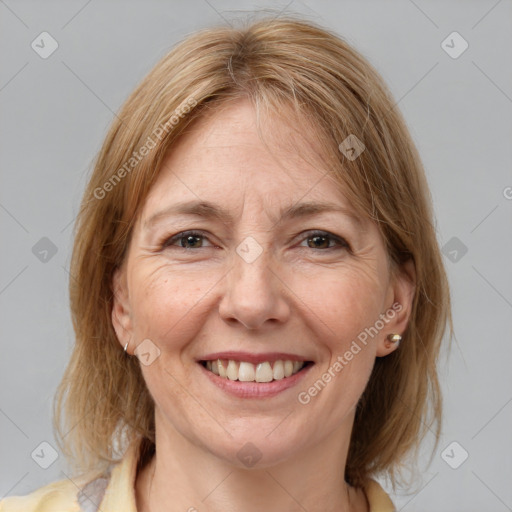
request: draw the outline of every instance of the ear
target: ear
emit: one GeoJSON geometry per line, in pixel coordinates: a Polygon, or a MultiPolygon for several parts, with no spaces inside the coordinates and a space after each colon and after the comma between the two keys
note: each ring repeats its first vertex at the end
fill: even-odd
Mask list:
{"type": "Polygon", "coordinates": [[[394,274],[391,280],[387,307],[385,315],[388,321],[385,323],[385,327],[381,332],[377,342],[377,349],[376,353],[377,357],[382,357],[386,356],[398,348],[399,344],[390,342],[387,338],[389,334],[398,334],[402,335],[406,329],[411,315],[416,287],[416,272],[413,260],[410,259],[395,270],[394,274]]]}
{"type": "Polygon", "coordinates": [[[113,298],[112,314],[111,316],[113,326],[119,342],[123,348],[128,342],[127,352],[130,352],[130,343],[132,336],[132,332],[133,326],[132,321],[125,267],[115,269],[112,282],[113,298]]]}

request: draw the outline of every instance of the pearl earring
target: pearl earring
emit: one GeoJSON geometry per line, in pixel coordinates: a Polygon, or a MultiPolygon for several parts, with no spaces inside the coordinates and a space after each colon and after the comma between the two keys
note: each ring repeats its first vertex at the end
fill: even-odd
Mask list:
{"type": "Polygon", "coordinates": [[[391,346],[396,344],[397,348],[402,340],[402,336],[399,334],[389,334],[386,339],[386,348],[391,348],[391,346]]]}

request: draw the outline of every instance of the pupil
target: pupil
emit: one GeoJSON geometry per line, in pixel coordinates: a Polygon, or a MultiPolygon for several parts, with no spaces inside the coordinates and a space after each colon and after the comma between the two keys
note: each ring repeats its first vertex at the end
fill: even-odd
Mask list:
{"type": "Polygon", "coordinates": [[[322,244],[322,240],[325,241],[327,237],[323,236],[317,236],[319,235],[311,237],[311,240],[313,240],[313,243],[315,247],[318,247],[324,245],[326,243],[322,244]]]}
{"type": "Polygon", "coordinates": [[[194,246],[194,240],[199,240],[199,237],[195,235],[190,235],[185,238],[185,241],[186,239],[185,246],[188,244],[191,244],[189,245],[194,246]]]}

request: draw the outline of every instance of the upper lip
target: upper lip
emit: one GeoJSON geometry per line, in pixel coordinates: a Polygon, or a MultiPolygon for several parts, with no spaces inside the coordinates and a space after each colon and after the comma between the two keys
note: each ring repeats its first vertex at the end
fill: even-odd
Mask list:
{"type": "Polygon", "coordinates": [[[231,360],[248,362],[256,364],[268,361],[269,362],[273,362],[279,360],[304,361],[305,362],[311,360],[302,356],[290,353],[276,352],[269,352],[256,354],[247,352],[235,351],[221,351],[223,352],[218,352],[207,354],[199,358],[198,361],[204,361],[221,359],[222,360],[231,360]]]}

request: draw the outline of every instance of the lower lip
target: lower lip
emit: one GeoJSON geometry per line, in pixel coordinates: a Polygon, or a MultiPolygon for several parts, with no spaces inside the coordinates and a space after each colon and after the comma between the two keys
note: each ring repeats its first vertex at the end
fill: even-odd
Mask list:
{"type": "Polygon", "coordinates": [[[235,381],[221,377],[208,370],[200,363],[198,363],[202,370],[210,380],[211,382],[224,391],[234,396],[241,398],[265,398],[274,396],[298,384],[309,371],[313,364],[309,365],[290,377],[286,377],[282,379],[264,383],[235,381]]]}

